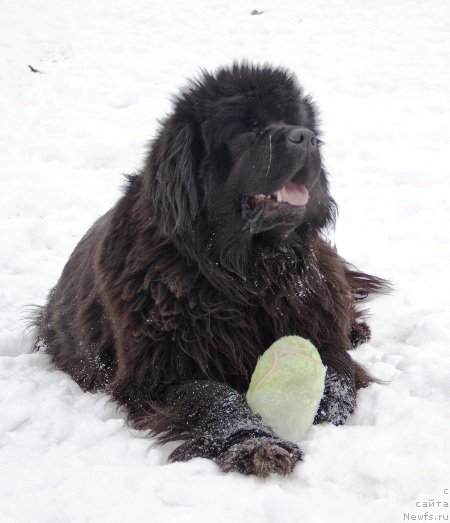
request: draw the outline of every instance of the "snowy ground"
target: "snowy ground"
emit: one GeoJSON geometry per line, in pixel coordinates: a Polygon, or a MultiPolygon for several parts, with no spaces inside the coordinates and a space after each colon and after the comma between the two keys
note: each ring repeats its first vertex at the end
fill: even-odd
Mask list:
{"type": "Polygon", "coordinates": [[[396,0],[375,2],[310,0],[292,1],[135,0],[131,2],[82,0],[28,0],[24,2],[0,2],[0,176],[0,523],[139,522],[227,523],[398,522],[426,513],[448,517],[450,440],[449,375],[450,325],[450,204],[450,3],[443,1],[396,0]],[[43,302],[77,241],[95,218],[109,208],[118,197],[123,175],[138,168],[157,121],[169,108],[169,94],[203,67],[210,68],[243,57],[288,66],[296,72],[307,91],[312,93],[322,109],[326,162],[341,211],[335,238],[341,253],[361,268],[395,281],[396,293],[372,302],[374,339],[354,356],[388,384],[361,391],[357,411],[345,427],[321,426],[312,428],[303,444],[305,459],[290,478],[258,479],[220,473],[213,463],[199,459],[186,464],[165,464],[170,448],[153,448],[149,439],[125,426],[122,415],[105,395],[84,394],[65,374],[51,370],[46,355],[31,353],[30,339],[23,333],[22,305],[43,302]],[[28,63],[42,73],[31,73],[28,63]],[[250,15],[255,8],[264,13],[250,15]]]}

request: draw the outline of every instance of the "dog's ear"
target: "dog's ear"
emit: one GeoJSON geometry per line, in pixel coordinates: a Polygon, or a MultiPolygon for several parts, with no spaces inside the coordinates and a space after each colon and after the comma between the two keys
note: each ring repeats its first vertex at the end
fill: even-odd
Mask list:
{"type": "Polygon", "coordinates": [[[188,232],[192,233],[192,226],[199,211],[199,200],[197,182],[197,165],[201,152],[202,145],[201,140],[194,131],[193,125],[188,121],[179,121],[173,117],[165,121],[158,137],[153,143],[144,173],[146,179],[148,192],[158,225],[159,230],[165,235],[172,236],[188,232]]]}

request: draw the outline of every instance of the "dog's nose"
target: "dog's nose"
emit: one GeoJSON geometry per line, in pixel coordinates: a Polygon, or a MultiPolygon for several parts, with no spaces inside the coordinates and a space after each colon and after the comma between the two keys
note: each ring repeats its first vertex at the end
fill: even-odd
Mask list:
{"type": "Polygon", "coordinates": [[[289,131],[287,138],[289,142],[295,145],[295,146],[299,146],[309,150],[315,149],[317,146],[317,141],[314,133],[310,130],[306,128],[302,127],[296,127],[289,131]]]}

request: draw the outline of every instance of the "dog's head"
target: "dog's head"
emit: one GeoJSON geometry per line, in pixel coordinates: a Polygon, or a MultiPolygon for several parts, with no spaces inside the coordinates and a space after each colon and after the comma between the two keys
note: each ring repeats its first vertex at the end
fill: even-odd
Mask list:
{"type": "Polygon", "coordinates": [[[193,222],[199,219],[227,243],[236,240],[242,241],[287,239],[294,230],[298,232],[308,227],[321,228],[333,219],[334,203],[329,195],[326,174],[322,166],[315,108],[310,99],[304,96],[294,77],[285,70],[245,65],[235,65],[230,68],[221,69],[213,75],[206,73],[175,100],[175,112],[165,121],[160,135],[153,146],[148,170],[152,171],[159,188],[153,199],[160,211],[162,220],[167,226],[167,233],[186,232],[186,225],[192,235],[193,222]]]}

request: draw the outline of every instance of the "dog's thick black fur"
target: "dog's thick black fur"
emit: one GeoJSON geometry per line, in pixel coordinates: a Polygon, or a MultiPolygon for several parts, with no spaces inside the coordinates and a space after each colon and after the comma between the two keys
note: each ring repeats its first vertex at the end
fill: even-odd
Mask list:
{"type": "Polygon", "coordinates": [[[323,238],[323,231],[334,222],[336,206],[329,194],[327,176],[321,162],[315,106],[303,94],[294,77],[283,69],[236,64],[212,74],[205,73],[176,98],[172,114],[165,120],[151,147],[143,171],[129,178],[124,197],[92,226],[73,252],[59,280],[36,317],[37,344],[45,347],[56,367],[67,372],[87,391],[105,390],[127,409],[129,420],[137,428],[148,429],[163,442],[182,440],[169,459],[183,461],[198,456],[214,459],[222,469],[263,476],[273,472],[287,474],[302,457],[296,444],[278,438],[249,408],[243,396],[259,356],[280,336],[296,334],[313,341],[327,367],[325,392],[315,421],[342,424],[356,406],[356,390],[373,381],[366,371],[351,359],[347,351],[371,337],[358,304],[370,293],[384,291],[385,281],[352,269],[323,238]]]}

